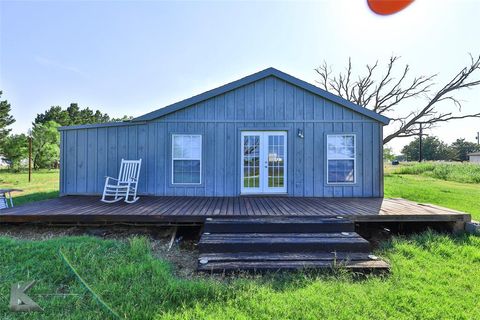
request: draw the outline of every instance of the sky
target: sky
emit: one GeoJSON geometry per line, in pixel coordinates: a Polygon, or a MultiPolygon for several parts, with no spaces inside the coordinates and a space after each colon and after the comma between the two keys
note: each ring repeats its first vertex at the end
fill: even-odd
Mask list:
{"type": "MultiPolygon", "coordinates": [[[[378,60],[383,66],[391,55],[401,55],[401,64],[410,64],[412,75],[437,74],[438,85],[444,83],[470,62],[468,53],[479,56],[480,0],[417,0],[400,13],[388,16],[379,16],[370,11],[365,0],[339,0],[308,2],[242,2],[80,1],[0,1],[0,90],[12,106],[12,113],[17,121],[12,127],[14,133],[27,132],[36,115],[55,105],[66,107],[72,102],[119,117],[124,115],[138,116],[269,67],[276,68],[314,84],[318,77],[313,70],[326,60],[337,71],[342,71],[351,56],[355,71],[361,72],[366,64],[378,60]]],[[[443,125],[429,132],[448,142],[462,137],[473,142],[476,132],[480,130],[480,118],[462,120],[443,125]]],[[[480,112],[480,87],[459,93],[465,113],[480,112]]],[[[389,145],[398,153],[408,139],[394,139],[389,145]]],[[[425,100],[417,99],[402,107],[402,111],[422,104],[425,100]]],[[[385,127],[385,134],[391,131],[392,127],[385,127]]]]}

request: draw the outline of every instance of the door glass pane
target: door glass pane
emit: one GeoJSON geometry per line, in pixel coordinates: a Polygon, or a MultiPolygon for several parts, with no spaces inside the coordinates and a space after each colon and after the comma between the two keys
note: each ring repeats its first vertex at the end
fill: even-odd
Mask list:
{"type": "Polygon", "coordinates": [[[284,188],[284,136],[274,135],[270,135],[268,141],[268,188],[284,188]]]}
{"type": "Polygon", "coordinates": [[[260,185],[260,136],[256,135],[252,135],[250,136],[244,136],[243,140],[244,164],[244,179],[243,184],[244,188],[258,188],[260,185]]]}

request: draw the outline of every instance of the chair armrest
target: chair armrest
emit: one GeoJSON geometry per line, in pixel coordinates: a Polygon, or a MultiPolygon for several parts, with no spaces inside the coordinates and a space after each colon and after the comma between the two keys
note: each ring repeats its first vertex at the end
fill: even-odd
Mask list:
{"type": "Polygon", "coordinates": [[[109,176],[105,176],[106,181],[108,181],[110,179],[117,181],[119,180],[116,178],[114,178],[109,176]]]}

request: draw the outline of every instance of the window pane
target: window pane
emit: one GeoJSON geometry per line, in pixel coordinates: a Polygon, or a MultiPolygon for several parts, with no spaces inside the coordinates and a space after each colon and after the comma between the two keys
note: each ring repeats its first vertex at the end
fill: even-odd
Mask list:
{"type": "Polygon", "coordinates": [[[350,159],[355,158],[355,137],[351,135],[327,135],[327,159],[350,159]]]}
{"type": "Polygon", "coordinates": [[[345,146],[353,148],[354,146],[354,136],[345,136],[344,139],[344,144],[345,146]]]}
{"type": "Polygon", "coordinates": [[[345,157],[350,158],[354,158],[355,156],[354,148],[353,146],[351,147],[346,147],[344,150],[345,157]]]}
{"type": "Polygon", "coordinates": [[[182,156],[183,138],[183,136],[173,136],[173,157],[177,158],[181,158],[182,156]]]}
{"type": "Polygon", "coordinates": [[[201,137],[197,135],[174,135],[173,138],[173,158],[201,159],[201,137]]]}
{"type": "Polygon", "coordinates": [[[354,160],[328,160],[328,183],[354,183],[354,160]]]}
{"type": "Polygon", "coordinates": [[[173,160],[173,167],[174,175],[173,182],[176,183],[200,183],[200,160],[173,160]]]}

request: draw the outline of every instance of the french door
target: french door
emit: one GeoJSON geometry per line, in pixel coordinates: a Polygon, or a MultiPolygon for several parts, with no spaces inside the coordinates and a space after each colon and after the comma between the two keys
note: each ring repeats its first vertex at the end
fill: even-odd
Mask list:
{"type": "Polygon", "coordinates": [[[287,143],[286,145],[287,135],[285,131],[243,131],[241,135],[242,158],[241,161],[241,194],[287,193],[287,176],[287,143]]]}

